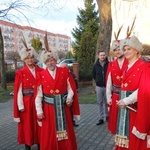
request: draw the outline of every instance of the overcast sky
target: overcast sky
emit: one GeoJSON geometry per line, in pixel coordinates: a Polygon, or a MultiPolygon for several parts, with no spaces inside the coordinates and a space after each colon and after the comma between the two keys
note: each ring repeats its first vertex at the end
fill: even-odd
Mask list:
{"type": "MultiPolygon", "coordinates": [[[[48,31],[57,34],[57,33],[66,35],[71,37],[72,38],[71,32],[73,28],[78,27],[77,24],[76,19],[79,14],[78,8],[84,8],[84,1],[86,0],[52,0],[52,2],[48,4],[45,4],[43,8],[39,9],[32,9],[38,6],[42,6],[42,2],[46,3],[46,2],[51,0],[18,0],[20,1],[14,0],[6,0],[4,1],[0,1],[0,6],[1,6],[0,10],[7,9],[10,5],[12,3],[17,2],[17,6],[13,7],[16,9],[11,9],[9,12],[9,17],[11,21],[11,22],[24,26],[32,26],[32,27],[48,31]],[[18,4],[20,5],[24,4],[24,7],[28,5],[33,8],[22,7],[20,8],[19,9],[18,4]],[[45,6],[48,8],[46,12],[45,10],[45,6]],[[15,11],[18,10],[20,11],[15,11]]],[[[96,0],[93,1],[96,3],[96,0]]],[[[8,21],[7,18],[6,21],[8,21]]]]}
{"type": "MultiPolygon", "coordinates": [[[[46,30],[53,33],[57,33],[67,35],[71,37],[71,32],[74,27],[77,26],[76,20],[78,13],[79,15],[78,8],[84,8],[84,4],[83,0],[61,0],[62,4],[59,4],[60,8],[61,6],[62,8],[58,10],[51,9],[48,15],[44,16],[46,17],[40,16],[36,17],[33,15],[31,15],[30,18],[34,23],[31,23],[31,26],[39,29],[46,30]]],[[[26,22],[24,22],[24,25],[30,25],[26,22]]]]}

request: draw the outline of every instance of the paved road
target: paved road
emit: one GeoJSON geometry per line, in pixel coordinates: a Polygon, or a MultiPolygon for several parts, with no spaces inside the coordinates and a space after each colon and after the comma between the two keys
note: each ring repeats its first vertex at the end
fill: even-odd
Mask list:
{"type": "MultiPolygon", "coordinates": [[[[78,122],[79,126],[75,128],[78,146],[78,150],[113,150],[114,148],[114,138],[109,132],[107,129],[107,122],[100,126],[96,126],[96,123],[98,119],[98,115],[97,106],[96,104],[80,104],[81,112],[81,120],[78,122]]],[[[12,100],[8,100],[10,101],[4,103],[0,103],[0,150],[24,150],[24,145],[18,145],[17,140],[16,142],[17,136],[17,125],[14,121],[13,123],[12,112],[12,100]]],[[[36,145],[34,145],[33,147],[32,145],[32,150],[37,150],[36,145]]]]}

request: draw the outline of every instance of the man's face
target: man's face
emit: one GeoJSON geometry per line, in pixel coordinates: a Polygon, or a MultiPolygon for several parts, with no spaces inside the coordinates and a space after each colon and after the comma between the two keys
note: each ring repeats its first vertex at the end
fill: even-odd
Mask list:
{"type": "Polygon", "coordinates": [[[104,62],[106,58],[106,53],[104,52],[100,52],[98,56],[99,60],[102,62],[104,62]]]}
{"type": "Polygon", "coordinates": [[[27,66],[32,66],[34,63],[34,56],[27,56],[24,61],[27,66]]]}
{"type": "Polygon", "coordinates": [[[115,49],[114,52],[115,56],[118,58],[122,58],[124,54],[120,49],[119,47],[115,49]]]}
{"type": "Polygon", "coordinates": [[[47,59],[45,63],[48,69],[52,71],[54,71],[56,67],[57,61],[52,57],[48,59],[47,59]]]}

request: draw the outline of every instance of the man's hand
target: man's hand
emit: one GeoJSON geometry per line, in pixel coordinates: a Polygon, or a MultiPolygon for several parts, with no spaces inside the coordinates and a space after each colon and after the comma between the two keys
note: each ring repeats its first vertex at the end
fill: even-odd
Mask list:
{"type": "Polygon", "coordinates": [[[118,100],[120,101],[116,101],[118,106],[121,108],[125,108],[126,106],[124,102],[122,101],[124,100],[118,100]]]}
{"type": "Polygon", "coordinates": [[[111,100],[110,102],[107,103],[110,107],[112,104],[111,100]]]}
{"type": "Polygon", "coordinates": [[[72,105],[73,100],[69,98],[67,98],[66,102],[67,106],[71,107],[70,106],[72,105]]]}
{"type": "Polygon", "coordinates": [[[26,110],[24,109],[20,109],[21,112],[24,112],[26,110]]]}
{"type": "Polygon", "coordinates": [[[39,120],[42,120],[44,118],[44,114],[42,113],[40,114],[37,115],[37,116],[39,120]]]}

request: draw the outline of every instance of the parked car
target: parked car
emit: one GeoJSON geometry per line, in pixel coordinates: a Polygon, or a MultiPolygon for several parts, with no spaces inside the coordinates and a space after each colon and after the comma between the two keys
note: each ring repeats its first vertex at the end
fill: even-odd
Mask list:
{"type": "MultiPolygon", "coordinates": [[[[24,62],[17,62],[17,69],[20,69],[24,66],[24,62]]],[[[15,69],[15,64],[13,63],[11,67],[11,69],[15,69]]]]}
{"type": "Polygon", "coordinates": [[[150,58],[145,56],[145,58],[143,55],[142,60],[146,62],[150,62],[150,58]]]}
{"type": "Polygon", "coordinates": [[[69,65],[67,66],[72,66],[74,62],[75,63],[76,62],[74,58],[69,58],[71,59],[65,59],[61,60],[58,64],[58,66],[63,63],[65,63],[69,65]]]}

